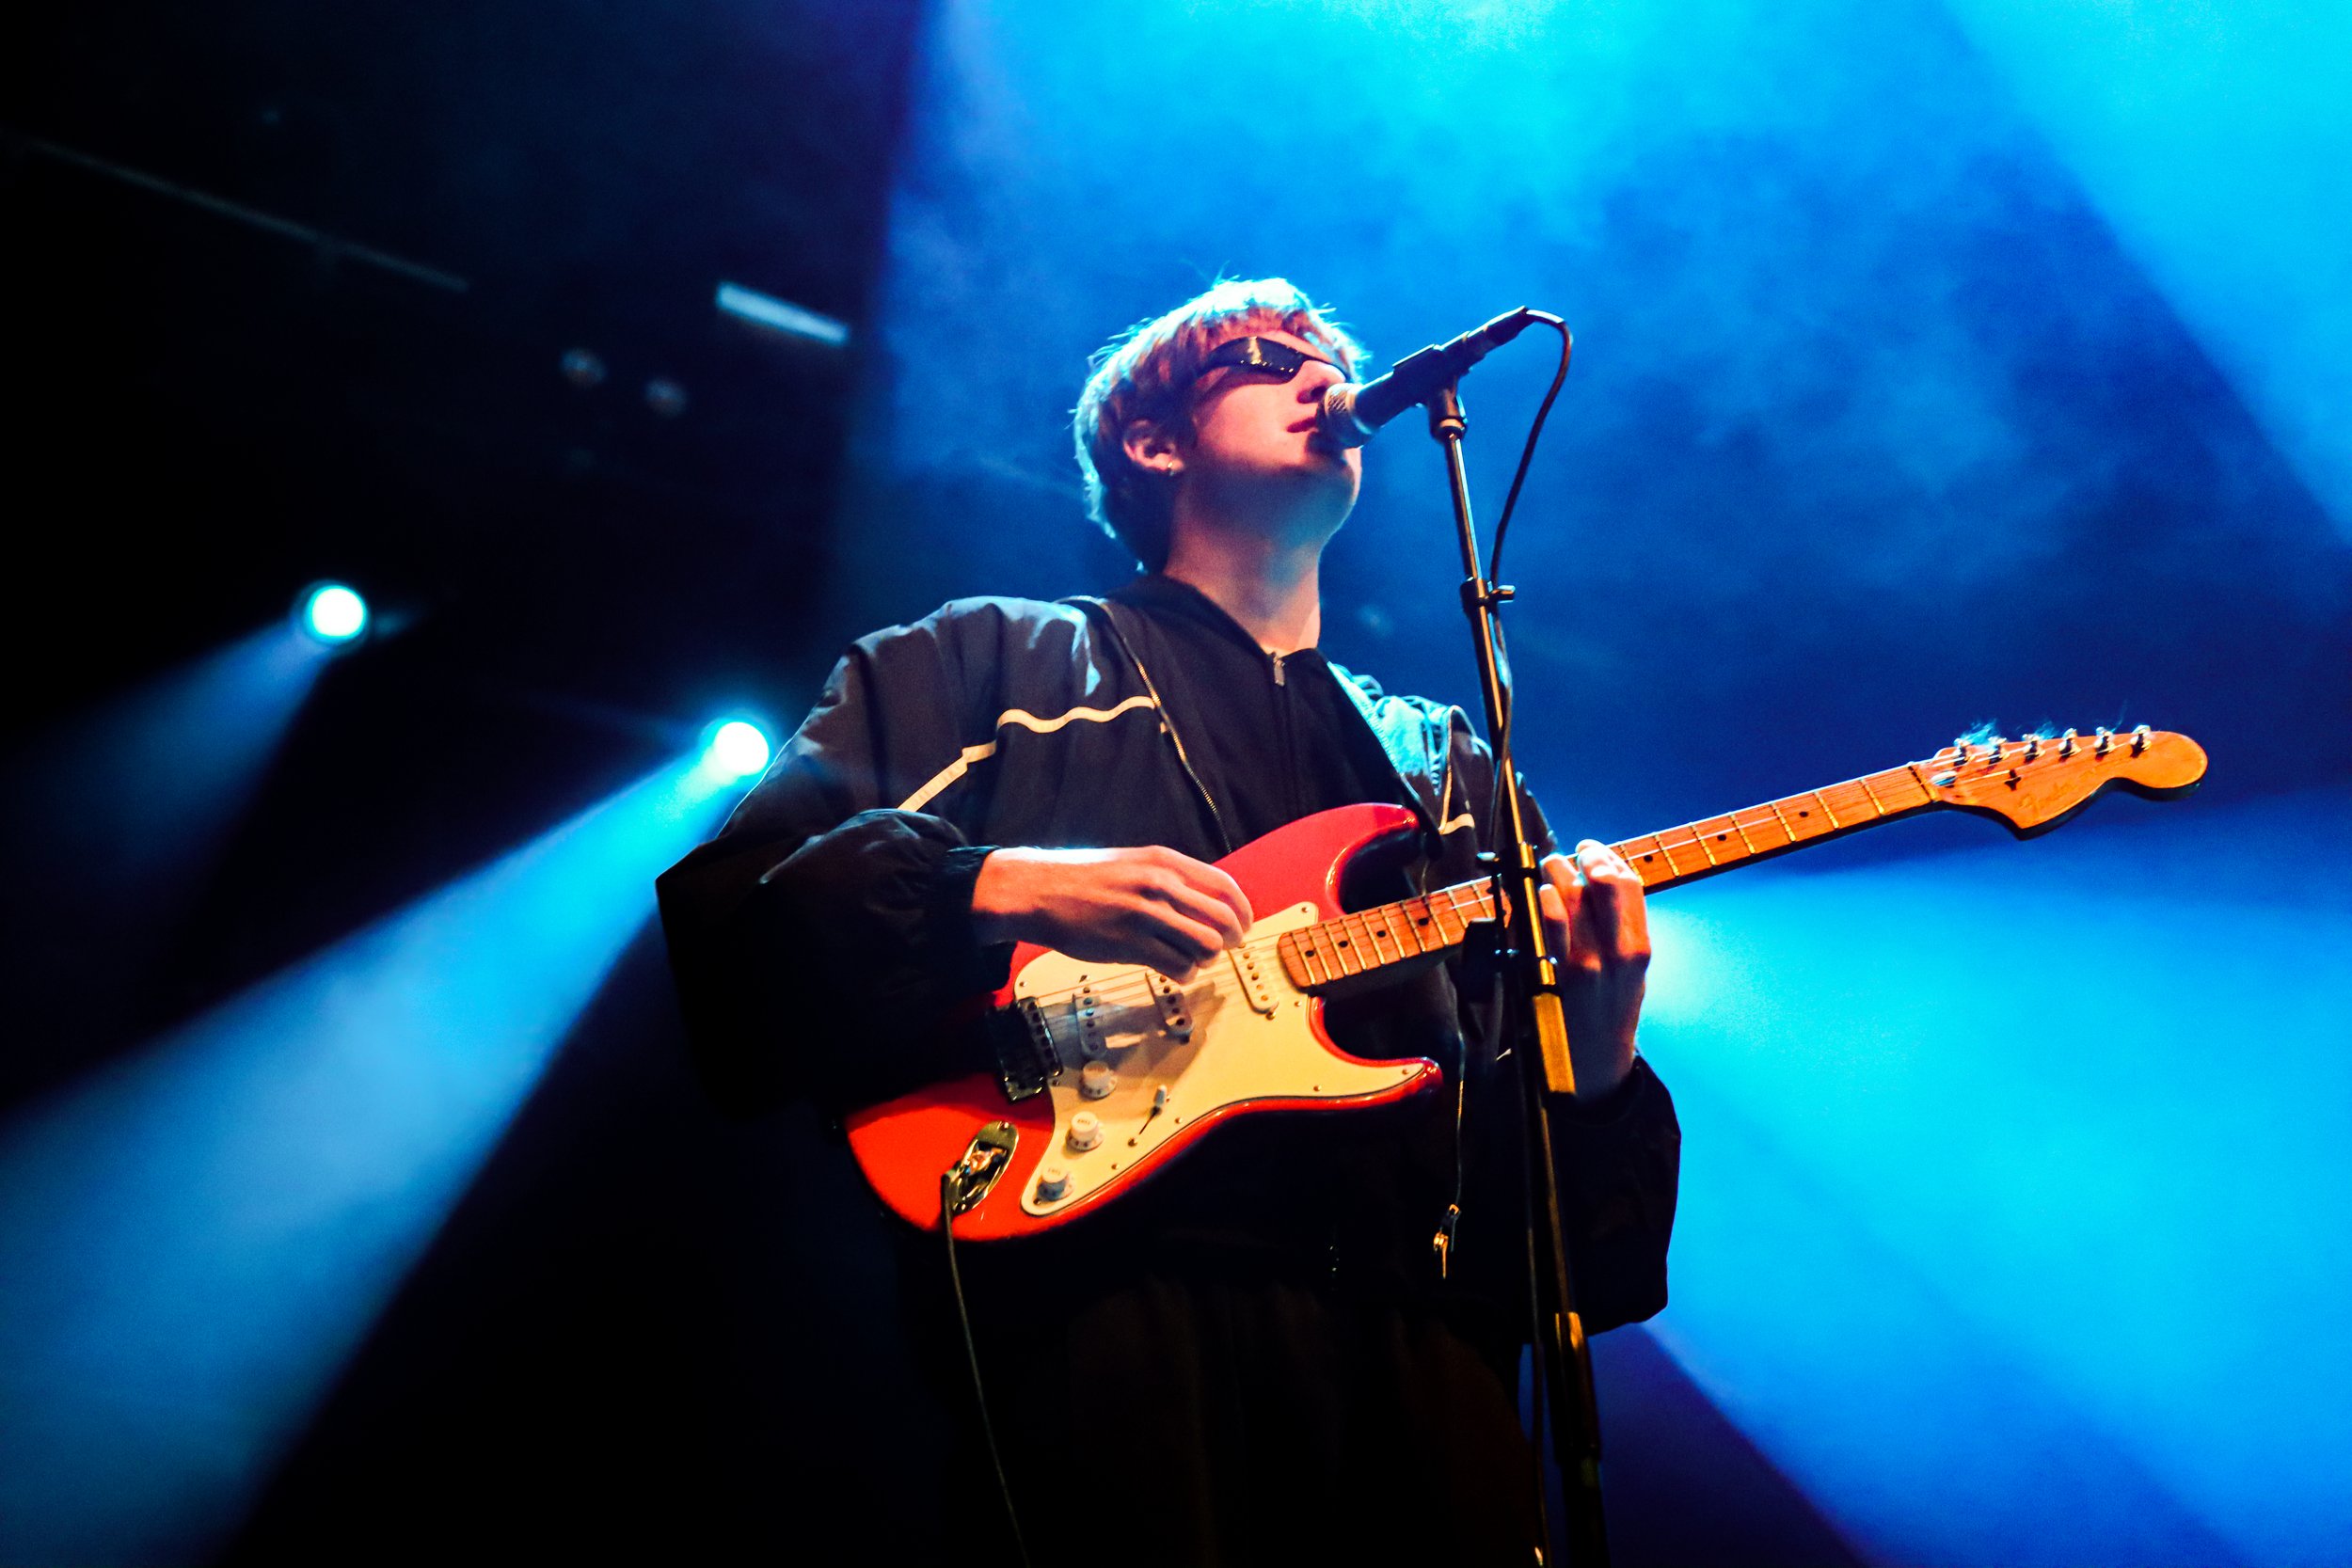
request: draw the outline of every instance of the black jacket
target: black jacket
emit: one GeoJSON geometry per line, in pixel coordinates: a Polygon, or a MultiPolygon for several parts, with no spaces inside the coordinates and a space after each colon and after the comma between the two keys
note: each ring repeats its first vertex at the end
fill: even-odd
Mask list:
{"type": "MultiPolygon", "coordinates": [[[[1220,695],[1195,680],[1152,597],[1172,586],[1148,578],[1106,601],[957,600],[924,621],[861,639],[840,661],[816,707],[723,832],[660,879],[660,911],[697,1060],[719,1095],[742,1105],[803,1092],[835,1113],[969,1068],[935,1023],[955,1003],[1003,982],[1009,950],[977,945],[969,920],[972,885],[989,847],[1164,845],[1209,861],[1238,846],[1197,764],[1220,695]]],[[[1493,1064],[1491,999],[1457,1000],[1449,967],[1332,1015],[1335,1031],[1363,1055],[1428,1054],[1449,1067],[1447,1089],[1381,1111],[1242,1119],[1110,1212],[1068,1228],[1052,1243],[1166,1259],[1189,1248],[1216,1260],[1248,1253],[1296,1277],[1343,1278],[1377,1291],[1448,1299],[1508,1317],[1524,1300],[1514,1073],[1493,1064]],[[1453,1277],[1439,1283],[1429,1242],[1459,1180],[1464,1208],[1453,1277]]],[[[1595,1332],[1661,1307],[1679,1144],[1670,1099],[1645,1064],[1622,1092],[1569,1127],[1562,1150],[1581,1302],[1595,1332]]],[[[1415,859],[1392,874],[1424,889],[1471,879],[1492,789],[1491,758],[1458,709],[1394,694],[1331,666],[1422,827],[1415,859]]]]}

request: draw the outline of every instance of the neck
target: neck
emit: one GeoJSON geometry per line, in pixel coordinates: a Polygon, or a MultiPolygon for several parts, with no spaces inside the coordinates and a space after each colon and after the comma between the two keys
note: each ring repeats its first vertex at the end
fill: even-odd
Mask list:
{"type": "Polygon", "coordinates": [[[1196,588],[1229,614],[1263,646],[1282,655],[1317,645],[1320,633],[1319,566],[1323,539],[1273,539],[1261,532],[1221,527],[1207,520],[1180,518],[1172,531],[1171,548],[1163,574],[1196,588]]]}

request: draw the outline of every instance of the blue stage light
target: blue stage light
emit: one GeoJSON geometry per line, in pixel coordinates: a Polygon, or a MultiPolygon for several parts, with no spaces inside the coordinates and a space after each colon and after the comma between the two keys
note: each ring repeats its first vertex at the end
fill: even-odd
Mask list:
{"type": "Polygon", "coordinates": [[[726,796],[695,756],[674,763],[532,841],[180,1026],[141,1052],[0,1125],[0,1562],[212,1560],[534,1087],[581,1011],[653,911],[652,877],[705,834],[726,796]]]}
{"type": "Polygon", "coordinates": [[[722,722],[711,735],[707,754],[713,774],[723,779],[739,779],[753,776],[765,769],[772,754],[771,742],[759,727],[748,721],[739,720],[722,722]]]}
{"type": "Polygon", "coordinates": [[[342,583],[320,583],[306,591],[298,619],[303,630],[320,642],[330,645],[349,644],[363,635],[370,622],[369,608],[359,593],[342,583]]]}

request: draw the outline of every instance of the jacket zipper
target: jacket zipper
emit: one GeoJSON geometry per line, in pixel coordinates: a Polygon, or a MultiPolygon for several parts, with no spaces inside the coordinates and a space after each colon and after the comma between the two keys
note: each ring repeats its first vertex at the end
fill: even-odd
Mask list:
{"type": "Polygon", "coordinates": [[[1275,703],[1285,792],[1288,799],[1288,814],[1294,821],[1303,814],[1304,804],[1291,700],[1288,694],[1285,672],[1286,654],[1268,650],[1273,684],[1277,690],[1275,703]]]}

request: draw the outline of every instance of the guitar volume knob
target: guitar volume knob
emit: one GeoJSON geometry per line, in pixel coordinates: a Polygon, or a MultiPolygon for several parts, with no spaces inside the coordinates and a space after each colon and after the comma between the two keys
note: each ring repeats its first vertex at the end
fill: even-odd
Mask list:
{"type": "Polygon", "coordinates": [[[1103,1132],[1100,1118],[1093,1112],[1080,1111],[1072,1116],[1067,1135],[1068,1148],[1073,1152],[1084,1152],[1097,1147],[1102,1141],[1103,1132]]]}
{"type": "Polygon", "coordinates": [[[1091,1100],[1101,1100],[1112,1093],[1118,1085],[1117,1074],[1104,1060],[1088,1061],[1081,1069],[1078,1087],[1082,1097],[1091,1100]]]}
{"type": "Polygon", "coordinates": [[[1036,1199],[1041,1203],[1057,1202],[1068,1196],[1071,1183],[1070,1172],[1065,1167],[1050,1164],[1041,1168],[1036,1188],[1036,1199]]]}

